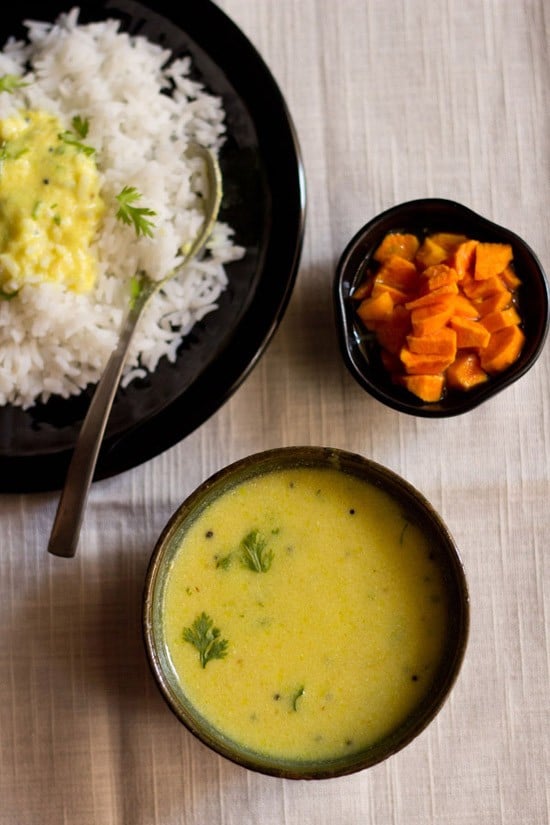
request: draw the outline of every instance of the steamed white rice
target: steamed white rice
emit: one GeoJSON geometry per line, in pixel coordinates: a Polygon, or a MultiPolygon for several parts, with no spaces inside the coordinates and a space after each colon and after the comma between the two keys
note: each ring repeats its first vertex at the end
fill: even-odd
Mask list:
{"type": "MultiPolygon", "coordinates": [[[[202,161],[185,157],[190,140],[219,150],[226,135],[222,102],[190,78],[190,59],[172,60],[169,52],[143,38],[122,32],[116,20],[84,25],[78,23],[78,7],[51,23],[28,21],[26,42],[9,41],[0,54],[0,75],[20,75],[29,84],[12,94],[0,94],[0,119],[23,109],[42,109],[58,116],[68,127],[76,114],[90,120],[86,142],[94,147],[107,213],[94,249],[100,263],[97,285],[90,294],[77,294],[51,282],[24,286],[13,300],[0,300],[0,403],[26,407],[53,394],[68,397],[98,380],[117,339],[128,303],[129,283],[137,271],[144,270],[158,280],[181,262],[180,248],[198,233],[203,219],[200,194],[206,192],[207,183],[202,161]],[[116,220],[116,196],[124,186],[136,186],[142,203],[156,212],[153,238],[137,237],[132,228],[116,220]]],[[[218,221],[208,245],[209,255],[194,263],[153,298],[140,323],[125,367],[125,384],[146,371],[153,371],[163,356],[173,361],[182,339],[205,314],[217,309],[217,300],[227,285],[226,264],[244,253],[234,242],[231,228],[218,221]]]]}

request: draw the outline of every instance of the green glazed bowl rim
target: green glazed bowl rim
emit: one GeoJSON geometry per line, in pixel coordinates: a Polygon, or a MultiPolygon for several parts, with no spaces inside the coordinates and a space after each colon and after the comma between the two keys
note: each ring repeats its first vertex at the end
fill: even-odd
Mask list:
{"type": "Polygon", "coordinates": [[[469,595],[464,569],[454,539],[440,516],[426,498],[411,484],[392,470],[361,455],[337,448],[316,446],[290,446],[266,450],[242,458],[217,471],[195,489],[174,512],[163,529],[154,547],[147,570],[143,592],[142,629],[148,663],[162,696],[177,719],[201,742],[218,754],[247,769],[273,776],[292,779],[327,779],[351,774],[376,765],[402,749],[416,738],[433,720],[445,702],[456,680],[464,658],[469,632],[469,595]],[[432,688],[411,716],[395,731],[379,742],[360,752],[336,759],[320,761],[283,760],[252,751],[223,735],[197,713],[179,688],[162,643],[160,607],[166,572],[175,553],[182,532],[218,495],[236,484],[277,469],[292,467],[317,467],[334,468],[366,480],[392,495],[438,546],[448,592],[450,607],[450,625],[447,648],[432,688]]]}

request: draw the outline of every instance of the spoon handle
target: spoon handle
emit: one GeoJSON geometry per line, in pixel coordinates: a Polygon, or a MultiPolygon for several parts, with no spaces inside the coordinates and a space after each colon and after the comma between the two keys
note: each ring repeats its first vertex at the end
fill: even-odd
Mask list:
{"type": "Polygon", "coordinates": [[[210,236],[220,208],[223,192],[221,172],[216,156],[213,152],[197,144],[189,146],[191,154],[197,154],[203,159],[208,182],[208,195],[205,207],[205,218],[198,234],[186,250],[182,262],[161,281],[153,282],[147,279],[142,280],[141,289],[131,305],[119,337],[117,345],[110,357],[96,389],[78,437],[70,463],[51,532],[47,551],[56,556],[71,557],[75,555],[84,512],[106,426],[132,338],[142,312],[149,299],[163,283],[178,274],[181,269],[202,251],[210,236]]]}
{"type": "Polygon", "coordinates": [[[142,311],[151,293],[145,290],[136,299],[128,312],[115,349],[112,353],[95,391],[80,432],[69,466],[49,539],[48,552],[54,555],[64,557],[74,557],[76,550],[83,516],[99,453],[105,430],[131,341],[142,311]]]}

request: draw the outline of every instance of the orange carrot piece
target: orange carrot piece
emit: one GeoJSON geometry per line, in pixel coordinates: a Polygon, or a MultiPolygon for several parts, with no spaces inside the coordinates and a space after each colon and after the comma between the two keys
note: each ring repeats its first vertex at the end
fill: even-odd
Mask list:
{"type": "Polygon", "coordinates": [[[499,276],[492,276],[482,280],[470,280],[465,277],[462,282],[462,288],[467,297],[471,299],[482,299],[499,292],[509,291],[502,280],[499,276]]]}
{"type": "Polygon", "coordinates": [[[493,374],[504,370],[517,360],[522,350],[525,339],[524,333],[518,325],[512,325],[499,330],[491,334],[489,343],[480,355],[481,367],[488,373],[493,374]]]}
{"type": "Polygon", "coordinates": [[[468,241],[468,237],[462,234],[443,232],[429,234],[429,237],[431,241],[446,250],[448,256],[452,255],[461,244],[468,241]]]}
{"type": "Polygon", "coordinates": [[[479,356],[475,353],[459,353],[453,362],[448,368],[446,372],[446,382],[449,388],[453,389],[468,390],[475,386],[488,380],[488,374],[481,368],[479,356]]]}
{"type": "Polygon", "coordinates": [[[479,316],[482,317],[488,314],[505,309],[511,305],[512,295],[508,290],[504,290],[501,292],[495,293],[482,300],[475,301],[475,305],[479,312],[479,316]]]}
{"type": "Polygon", "coordinates": [[[452,362],[452,357],[418,353],[413,352],[405,345],[400,352],[399,356],[408,374],[432,374],[443,373],[452,362]]]}
{"type": "Polygon", "coordinates": [[[471,320],[477,320],[480,316],[480,312],[478,306],[468,299],[460,292],[455,296],[454,311],[454,315],[468,318],[471,320]]]}
{"type": "Polygon", "coordinates": [[[420,307],[412,310],[411,315],[412,333],[416,336],[420,337],[434,332],[444,326],[449,320],[453,313],[455,295],[449,294],[440,298],[436,303],[420,307]]]}
{"type": "Polygon", "coordinates": [[[393,255],[384,261],[377,273],[375,279],[376,282],[388,284],[404,291],[411,291],[416,288],[419,276],[414,263],[399,256],[393,255]]]}
{"type": "Polygon", "coordinates": [[[479,243],[476,250],[476,256],[474,276],[476,280],[484,280],[498,275],[503,272],[512,260],[513,256],[512,248],[510,244],[495,243],[479,243]]]}
{"type": "Polygon", "coordinates": [[[426,237],[423,241],[418,250],[415,257],[415,261],[420,268],[424,269],[429,266],[444,262],[448,256],[446,249],[442,246],[434,242],[430,237],[426,237]]]}
{"type": "Polygon", "coordinates": [[[514,291],[518,289],[521,285],[521,279],[517,275],[514,270],[512,265],[510,263],[500,274],[501,278],[510,291],[514,291]]]}
{"type": "Polygon", "coordinates": [[[459,349],[468,348],[483,348],[487,346],[489,342],[491,334],[484,326],[477,321],[473,321],[467,318],[455,316],[450,319],[450,326],[455,330],[457,338],[457,346],[459,349]]]}
{"type": "Polygon", "coordinates": [[[442,287],[456,284],[458,277],[456,270],[444,264],[437,264],[426,268],[422,274],[420,281],[420,288],[422,293],[436,290],[442,287]]]}
{"type": "Polygon", "coordinates": [[[405,305],[408,309],[413,310],[421,307],[425,307],[439,302],[444,296],[455,296],[458,292],[458,288],[456,283],[451,283],[447,285],[431,291],[411,301],[407,301],[405,305]]]}
{"type": "Polygon", "coordinates": [[[354,291],[351,295],[351,298],[356,301],[361,301],[370,296],[373,286],[373,279],[369,277],[362,281],[359,285],[354,291]]]}
{"type": "Polygon", "coordinates": [[[408,260],[412,261],[419,247],[419,240],[414,234],[392,232],[386,235],[376,250],[373,256],[378,262],[383,262],[395,255],[397,255],[408,260]]]}
{"type": "Polygon", "coordinates": [[[425,402],[434,402],[438,401],[442,398],[443,394],[445,380],[443,374],[421,374],[417,375],[408,375],[402,376],[400,382],[411,392],[425,402]]]}
{"type": "Polygon", "coordinates": [[[450,357],[454,359],[457,348],[457,339],[456,332],[450,328],[445,326],[432,333],[424,336],[420,336],[408,335],[406,340],[409,350],[414,353],[438,355],[444,357],[450,357]]]}
{"type": "Polygon", "coordinates": [[[393,302],[391,297],[388,292],[384,292],[374,297],[370,296],[362,301],[357,310],[357,313],[365,325],[368,327],[369,323],[384,320],[391,316],[393,309],[393,302]]]}
{"type": "Polygon", "coordinates": [[[401,305],[397,305],[388,319],[382,323],[379,323],[376,330],[376,336],[381,347],[385,349],[390,353],[397,355],[405,343],[406,336],[410,331],[411,327],[410,318],[410,312],[401,305]]]}
{"type": "Polygon", "coordinates": [[[391,297],[393,305],[402,304],[406,303],[410,298],[410,294],[399,289],[389,284],[379,282],[375,277],[373,288],[371,293],[371,297],[376,297],[385,292],[391,297]]]}
{"type": "Polygon", "coordinates": [[[467,240],[460,244],[453,254],[450,259],[450,264],[457,272],[459,281],[467,274],[473,276],[475,267],[475,253],[479,242],[476,240],[467,240]]]}
{"type": "Polygon", "coordinates": [[[521,318],[515,307],[512,306],[506,309],[487,314],[481,319],[480,323],[491,333],[510,325],[521,323],[521,318]]]}

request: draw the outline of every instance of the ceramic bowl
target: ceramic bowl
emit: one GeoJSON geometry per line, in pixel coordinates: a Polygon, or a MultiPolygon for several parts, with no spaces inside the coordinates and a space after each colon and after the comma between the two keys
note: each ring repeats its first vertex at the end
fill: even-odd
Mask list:
{"type": "Polygon", "coordinates": [[[154,548],[146,578],[143,607],[143,631],[147,658],[160,692],[175,716],[193,735],[218,754],[247,769],[288,779],[324,779],[350,774],[373,766],[410,744],[436,716],[454,684],[466,650],[469,622],[469,601],[465,575],[454,540],[439,515],[418,490],[394,472],[359,455],[332,447],[282,447],[246,457],[217,472],[194,491],[171,517],[154,548]],[[409,705],[389,723],[386,708],[380,713],[381,734],[373,736],[375,705],[354,692],[364,679],[346,673],[355,656],[353,644],[370,651],[365,681],[369,683],[381,667],[382,695],[407,696],[409,705]],[[245,547],[251,526],[266,528],[265,569],[253,569],[235,549],[245,547]],[[437,637],[437,653],[426,654],[429,664],[420,664],[419,646],[406,641],[416,621],[427,624],[429,637],[437,637]],[[410,568],[415,583],[404,580],[416,619],[408,618],[400,596],[387,595],[395,587],[390,571],[410,568]],[[350,638],[338,635],[336,646],[331,640],[333,618],[359,605],[360,618],[350,638]],[[352,694],[361,718],[342,720],[341,729],[352,729],[345,741],[324,750],[337,722],[337,739],[340,735],[338,711],[350,706],[352,694]],[[393,540],[372,539],[371,532],[379,529],[380,497],[389,502],[393,540]],[[348,490],[342,499],[331,497],[329,479],[340,485],[361,484],[374,499],[369,505],[348,490]],[[379,564],[371,559],[356,577],[353,564],[363,564],[361,553],[381,540],[389,558],[379,564]],[[319,658],[337,662],[337,676],[314,675],[319,658]],[[255,720],[251,735],[233,727],[232,713],[255,720]],[[231,622],[250,621],[250,635],[240,640],[231,622]],[[303,585],[300,578],[319,548],[323,548],[322,564],[314,563],[303,585]],[[211,644],[212,661],[197,641],[202,614],[203,641],[211,644]],[[299,538],[291,514],[296,510],[295,518],[316,550],[299,538]],[[282,581],[284,605],[278,619],[275,594],[282,581]],[[230,719],[214,719],[217,702],[230,711],[230,719]],[[323,654],[309,662],[308,656],[320,642],[323,654]],[[333,529],[341,530],[338,540],[324,544],[333,529]],[[290,625],[279,639],[276,629],[287,620],[290,625]],[[289,675],[297,659],[300,675],[294,679],[289,675]],[[339,521],[359,532],[349,537],[339,521]],[[222,596],[219,587],[231,586],[231,597],[222,596]],[[228,502],[225,514],[214,509],[223,501],[228,502]],[[248,686],[240,685],[241,673],[247,670],[248,686]],[[269,639],[269,660],[265,660],[264,640],[269,639]],[[397,671],[386,677],[384,662],[397,671]],[[247,490],[257,497],[249,502],[243,492],[247,490]],[[443,619],[428,618],[433,608],[443,619]],[[384,629],[375,644],[378,624],[384,629]],[[381,617],[388,610],[388,629],[381,617]],[[203,680],[193,687],[193,675],[203,680]],[[328,595],[322,593],[329,577],[328,595]],[[200,558],[194,570],[194,552],[200,558]]]}
{"type": "Polygon", "coordinates": [[[449,200],[435,198],[414,200],[390,208],[365,224],[350,241],[338,262],[334,285],[334,302],[339,345],[346,365],[354,379],[372,396],[391,408],[407,414],[426,417],[445,417],[465,413],[493,397],[523,376],[534,364],[541,353],[546,339],[549,319],[549,288],[543,268],[531,248],[515,233],[492,222],[460,204],[449,200]],[[462,234],[481,241],[512,244],[515,271],[522,281],[518,294],[518,307],[526,340],[519,358],[507,369],[467,391],[461,390],[450,391],[438,402],[425,402],[392,381],[380,358],[380,348],[373,333],[364,328],[356,313],[357,303],[351,296],[360,283],[376,249],[386,234],[392,231],[422,235],[428,232],[449,232],[462,234]]]}

